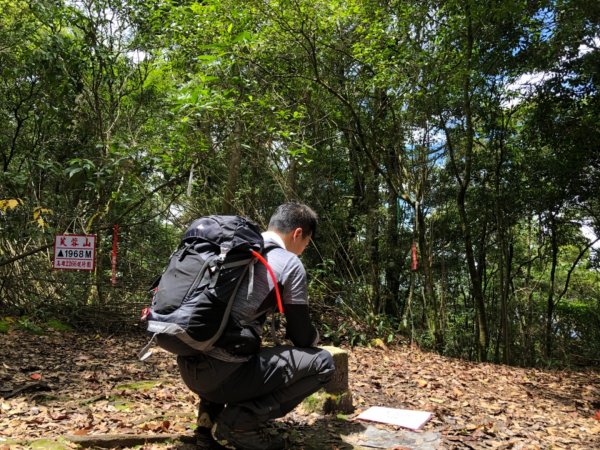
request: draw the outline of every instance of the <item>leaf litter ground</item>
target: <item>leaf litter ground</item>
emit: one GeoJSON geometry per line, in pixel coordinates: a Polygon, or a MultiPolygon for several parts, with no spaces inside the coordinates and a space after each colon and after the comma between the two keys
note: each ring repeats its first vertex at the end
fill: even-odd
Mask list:
{"type": "MultiPolygon", "coordinates": [[[[349,449],[366,447],[404,449],[600,449],[600,372],[596,370],[564,371],[531,369],[468,362],[444,357],[407,346],[389,348],[349,348],[350,368],[349,380],[356,412],[346,417],[320,416],[297,409],[276,423],[277,431],[287,433],[293,449],[349,449]],[[378,406],[431,411],[434,417],[417,433],[388,426],[377,426],[353,420],[356,415],[371,406],[378,406]],[[378,431],[386,432],[387,444],[357,443],[346,438],[378,431]],[[439,436],[434,441],[418,437],[439,436]]],[[[78,448],[64,436],[77,437],[89,446],[156,449],[191,449],[197,399],[179,380],[175,359],[166,353],[155,355],[145,362],[138,361],[136,355],[147,339],[144,335],[110,336],[52,332],[41,336],[13,332],[0,336],[0,450],[28,448],[78,448]],[[93,441],[93,437],[104,438],[105,442],[93,441]]]]}

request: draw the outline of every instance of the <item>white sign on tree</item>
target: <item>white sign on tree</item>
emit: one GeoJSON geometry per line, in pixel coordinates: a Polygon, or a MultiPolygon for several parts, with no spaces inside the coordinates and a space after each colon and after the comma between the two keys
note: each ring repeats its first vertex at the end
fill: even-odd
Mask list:
{"type": "Polygon", "coordinates": [[[94,270],[95,265],[96,239],[96,235],[55,235],[54,255],[53,268],[60,270],[85,270],[89,271],[94,270]]]}

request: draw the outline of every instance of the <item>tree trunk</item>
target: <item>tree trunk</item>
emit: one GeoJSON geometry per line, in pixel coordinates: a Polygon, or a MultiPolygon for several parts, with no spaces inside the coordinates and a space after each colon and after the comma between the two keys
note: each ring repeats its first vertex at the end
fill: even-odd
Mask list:
{"type": "Polygon", "coordinates": [[[551,211],[550,216],[550,227],[551,249],[551,257],[550,282],[549,290],[547,300],[546,329],[546,337],[545,348],[546,358],[550,358],[552,353],[553,341],[553,328],[552,324],[555,306],[554,297],[556,270],[558,263],[558,240],[556,226],[556,220],[554,215],[551,211]]]}
{"type": "Polygon", "coordinates": [[[383,304],[380,312],[394,316],[399,316],[399,296],[401,265],[401,253],[399,249],[398,216],[399,213],[398,200],[396,193],[390,192],[388,197],[389,203],[389,207],[387,220],[386,237],[385,282],[385,292],[383,295],[383,304]]]}
{"type": "Polygon", "coordinates": [[[431,264],[431,255],[427,244],[425,220],[422,209],[422,204],[416,201],[415,208],[416,229],[420,256],[420,269],[422,276],[425,305],[429,305],[429,308],[424,308],[424,312],[428,315],[426,321],[436,349],[441,349],[443,345],[443,337],[440,332],[439,321],[439,314],[437,300],[435,293],[431,264]]]}
{"type": "MultiPolygon", "coordinates": [[[[458,156],[455,151],[452,134],[446,123],[442,121],[441,125],[445,133],[450,159],[450,166],[458,186],[456,201],[465,248],[465,253],[476,312],[477,338],[477,354],[480,361],[487,361],[488,335],[485,301],[482,286],[482,277],[475,260],[471,227],[471,222],[466,209],[466,200],[467,192],[471,182],[471,175],[473,160],[473,150],[475,139],[475,135],[471,102],[471,78],[474,40],[472,20],[468,3],[466,9],[466,33],[465,64],[462,87],[463,101],[462,105],[464,113],[466,126],[464,140],[457,140],[465,147],[460,167],[457,160],[458,156]]],[[[484,258],[482,253],[479,258],[484,258]]]]}
{"type": "Polygon", "coordinates": [[[495,212],[499,251],[498,256],[498,283],[500,298],[500,335],[498,340],[498,344],[502,343],[502,362],[505,364],[510,364],[510,344],[511,340],[508,315],[509,315],[508,306],[509,299],[511,259],[507,234],[504,217],[503,202],[502,204],[503,195],[501,191],[501,185],[502,167],[504,159],[504,153],[502,147],[502,142],[500,146],[499,154],[497,154],[496,161],[494,186],[495,190],[495,212]]]}
{"type": "Polygon", "coordinates": [[[379,216],[378,212],[379,180],[378,174],[376,172],[367,178],[365,205],[367,209],[367,215],[366,222],[367,226],[366,235],[366,242],[368,258],[368,264],[370,268],[369,275],[369,281],[371,288],[371,312],[375,313],[379,313],[381,300],[380,295],[380,260],[379,237],[380,232],[379,227],[379,216]]]}

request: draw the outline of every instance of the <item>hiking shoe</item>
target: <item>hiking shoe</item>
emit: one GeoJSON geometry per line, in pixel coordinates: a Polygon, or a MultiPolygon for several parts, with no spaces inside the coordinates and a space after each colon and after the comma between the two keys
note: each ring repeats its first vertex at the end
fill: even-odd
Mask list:
{"type": "Polygon", "coordinates": [[[216,422],[212,429],[212,435],[214,440],[220,445],[228,449],[259,450],[279,450],[285,448],[285,440],[283,436],[275,430],[270,430],[266,428],[261,428],[254,430],[245,430],[243,431],[233,430],[224,423],[216,422]]]}
{"type": "Polygon", "coordinates": [[[199,431],[203,431],[205,430],[210,433],[210,429],[211,430],[218,415],[223,409],[224,405],[207,401],[208,400],[201,399],[198,407],[198,411],[196,425],[196,429],[199,431]]]}

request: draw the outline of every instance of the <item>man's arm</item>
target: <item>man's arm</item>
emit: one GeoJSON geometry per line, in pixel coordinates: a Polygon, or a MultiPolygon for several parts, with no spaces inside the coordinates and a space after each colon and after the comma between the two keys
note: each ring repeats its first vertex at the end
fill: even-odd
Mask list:
{"type": "Polygon", "coordinates": [[[287,331],[286,335],[296,347],[308,347],[315,346],[319,339],[319,333],[312,323],[309,312],[308,304],[287,304],[285,307],[285,313],[287,324],[286,331],[287,331]]]}

